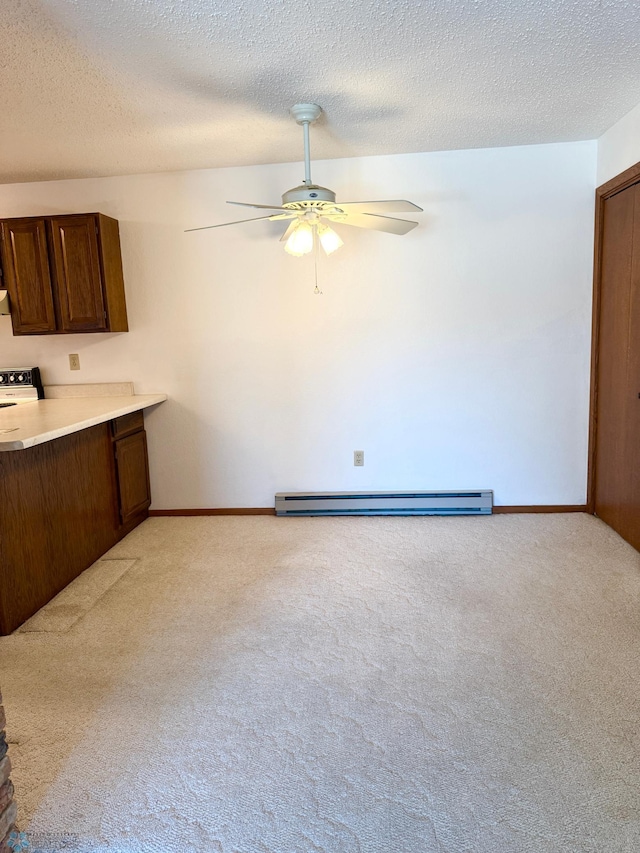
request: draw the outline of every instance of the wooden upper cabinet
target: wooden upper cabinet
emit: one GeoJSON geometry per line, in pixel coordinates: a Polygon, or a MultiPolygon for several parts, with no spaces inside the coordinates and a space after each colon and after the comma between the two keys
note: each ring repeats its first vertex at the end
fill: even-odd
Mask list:
{"type": "Polygon", "coordinates": [[[60,327],[63,332],[105,331],[107,326],[107,315],[101,280],[99,260],[98,235],[94,216],[54,217],[51,222],[51,247],[58,294],[60,327]]]}
{"type": "Polygon", "coordinates": [[[59,333],[116,332],[128,331],[118,225],[117,221],[98,213],[2,220],[2,261],[12,306],[13,335],[59,333]]]}
{"type": "Polygon", "coordinates": [[[18,219],[1,222],[3,268],[5,283],[11,302],[14,334],[42,334],[56,331],[56,319],[54,305],[53,290],[48,257],[46,224],[44,219],[18,219]]]}

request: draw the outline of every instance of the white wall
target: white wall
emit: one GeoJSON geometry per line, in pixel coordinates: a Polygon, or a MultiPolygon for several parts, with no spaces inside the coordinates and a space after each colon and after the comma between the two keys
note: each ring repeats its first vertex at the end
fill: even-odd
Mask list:
{"type": "Polygon", "coordinates": [[[599,186],[640,161],[640,103],[636,107],[615,124],[598,139],[598,146],[597,186],[599,186]]]}
{"type": "Polygon", "coordinates": [[[246,211],[223,204],[225,199],[271,203],[303,177],[300,164],[0,186],[1,217],[99,210],[120,220],[130,325],[130,334],[12,338],[9,318],[0,318],[0,365],[41,365],[46,383],[134,380],[138,392],[166,391],[171,399],[147,416],[155,508],[270,506],[278,490],[494,488],[500,504],[573,504],[585,501],[589,371],[591,272],[596,143],[570,144],[379,157],[315,162],[313,178],[337,191],[339,201],[407,197],[425,208],[420,227],[404,238],[343,227],[345,246],[329,259],[321,258],[318,271],[322,295],[314,295],[313,261],[288,257],[277,240],[284,226],[265,222],[184,235],[183,228],[244,218],[246,211]],[[67,353],[80,353],[82,372],[69,373],[67,353]],[[365,468],[353,468],[353,449],[365,450],[365,468]]]}

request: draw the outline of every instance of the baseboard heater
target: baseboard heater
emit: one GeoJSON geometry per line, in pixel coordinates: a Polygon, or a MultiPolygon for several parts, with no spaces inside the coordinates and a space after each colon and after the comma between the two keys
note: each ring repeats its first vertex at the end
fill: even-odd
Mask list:
{"type": "Polygon", "coordinates": [[[402,516],[425,515],[468,515],[491,514],[493,506],[493,490],[482,490],[480,491],[422,491],[394,492],[390,491],[282,493],[275,494],[275,508],[277,516],[302,516],[395,515],[402,516]]]}

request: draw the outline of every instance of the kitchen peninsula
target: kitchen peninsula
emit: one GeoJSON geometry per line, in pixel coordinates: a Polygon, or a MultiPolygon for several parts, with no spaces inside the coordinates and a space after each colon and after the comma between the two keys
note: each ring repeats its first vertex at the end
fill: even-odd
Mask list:
{"type": "Polygon", "coordinates": [[[167,400],[164,394],[135,395],[129,382],[111,386],[52,386],[45,389],[45,400],[0,409],[0,636],[14,630],[149,515],[148,510],[151,501],[143,410],[167,400]]]}

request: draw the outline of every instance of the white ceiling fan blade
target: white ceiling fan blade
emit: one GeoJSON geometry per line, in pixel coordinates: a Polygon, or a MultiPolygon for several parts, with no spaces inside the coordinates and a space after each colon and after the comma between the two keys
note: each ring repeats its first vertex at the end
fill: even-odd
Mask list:
{"type": "Polygon", "coordinates": [[[336,225],[347,225],[401,235],[406,234],[419,224],[416,222],[371,214],[358,213],[341,215],[337,214],[323,214],[322,219],[325,219],[336,225]]]}
{"type": "Polygon", "coordinates": [[[275,206],[259,204],[244,203],[233,201],[227,201],[226,203],[235,205],[239,206],[243,206],[252,208],[274,210],[289,210],[289,208],[285,208],[281,206],[275,206]]]}
{"type": "Polygon", "coordinates": [[[337,203],[336,206],[348,213],[361,213],[380,214],[417,211],[422,213],[423,209],[411,202],[404,200],[378,200],[380,201],[337,203]]]}
{"type": "Polygon", "coordinates": [[[291,234],[295,229],[299,223],[296,221],[292,221],[289,225],[285,231],[280,238],[280,242],[286,242],[291,234]]]}
{"type": "Polygon", "coordinates": [[[266,216],[230,222],[222,223],[214,225],[199,227],[197,228],[185,229],[185,233],[195,231],[204,230],[249,222],[255,221],[276,220],[293,218],[296,214],[292,213],[288,213],[286,214],[281,214],[273,216],[266,216]]]}

